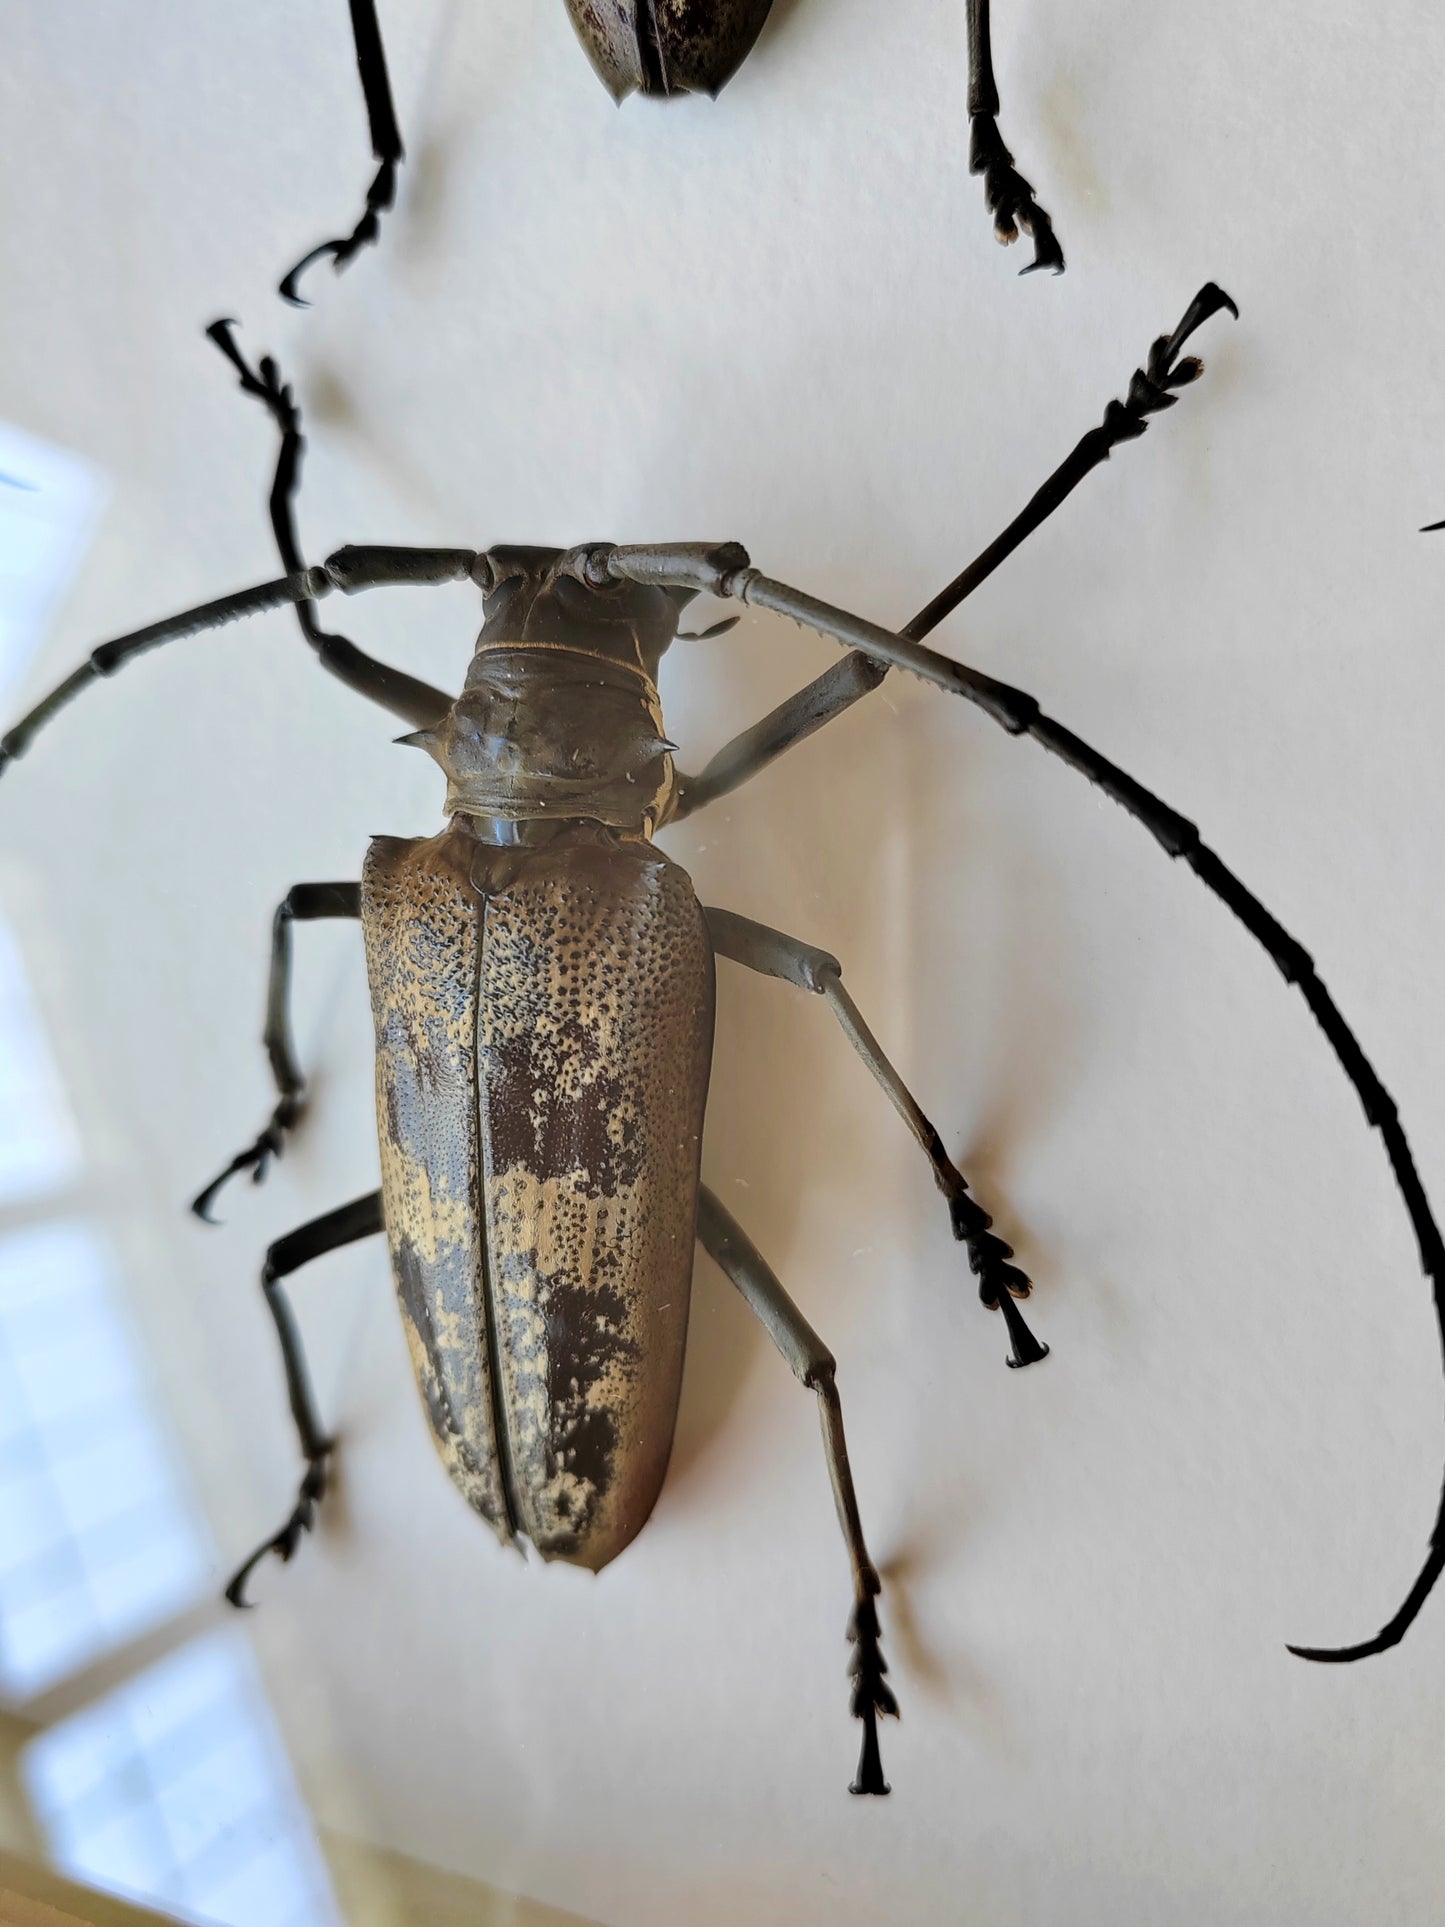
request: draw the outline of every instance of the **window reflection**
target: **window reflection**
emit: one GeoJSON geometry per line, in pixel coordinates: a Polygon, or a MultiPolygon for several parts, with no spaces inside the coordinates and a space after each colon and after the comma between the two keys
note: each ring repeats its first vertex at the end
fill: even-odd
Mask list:
{"type": "MultiPolygon", "coordinates": [[[[182,1616],[214,1585],[214,1551],[178,1452],[152,1397],[142,1349],[129,1324],[104,1214],[88,1183],[80,1136],[40,1023],[17,943],[0,918],[0,1703],[24,1721],[27,1704],[146,1633],[175,1642],[166,1656],[27,1741],[19,1768],[55,1863],[79,1879],[220,1927],[338,1927],[341,1919],[245,1638],[237,1628],[184,1638],[182,1616]]],[[[103,492],[90,464],[0,422],[0,704],[13,693],[88,539],[103,492]]]]}
{"type": "Polygon", "coordinates": [[[206,1534],[145,1395],[132,1340],[114,1311],[107,1255],[93,1231],[78,1223],[49,1223],[0,1238],[0,1404],[7,1415],[0,1450],[0,1681],[12,1698],[27,1699],[105,1650],[173,1615],[197,1599],[211,1570],[206,1534]]]}
{"type": "Polygon", "coordinates": [[[195,1640],[91,1707],[48,1731],[27,1749],[24,1769],[32,1800],[58,1865],[78,1879],[160,1903],[181,1918],[244,1927],[342,1927],[325,1870],[259,1686],[250,1650],[240,1633],[226,1631],[195,1640]]]}
{"type": "Polygon", "coordinates": [[[78,1175],[80,1164],[78,1136],[43,1036],[18,951],[8,928],[0,921],[0,1207],[62,1187],[78,1175]]]}

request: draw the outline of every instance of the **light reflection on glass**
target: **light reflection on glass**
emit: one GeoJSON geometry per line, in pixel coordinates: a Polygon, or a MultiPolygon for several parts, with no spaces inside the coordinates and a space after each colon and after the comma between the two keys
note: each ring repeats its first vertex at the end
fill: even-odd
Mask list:
{"type": "Polygon", "coordinates": [[[239,1633],[219,1632],[193,1641],[106,1698],[45,1733],[25,1753],[25,1775],[34,1806],[58,1866],[79,1879],[161,1904],[181,1918],[233,1927],[342,1927],[329,1881],[257,1680],[249,1648],[239,1633]]]}
{"type": "Polygon", "coordinates": [[[0,1400],[7,1415],[0,1464],[0,1680],[12,1698],[28,1698],[95,1655],[186,1607],[200,1594],[211,1568],[205,1532],[148,1405],[131,1341],[113,1312],[105,1254],[93,1232],[83,1225],[58,1221],[0,1237],[0,1400]]]}
{"type": "MultiPolygon", "coordinates": [[[[80,1136],[47,1046],[17,944],[0,918],[0,1291],[0,1702],[24,1720],[28,1703],[149,1633],[164,1647],[167,1629],[216,1583],[210,1537],[147,1379],[143,1354],[125,1316],[114,1256],[100,1215],[89,1209],[80,1136]]],[[[216,1927],[341,1927],[329,1880],[243,1634],[233,1629],[185,1639],[178,1625],[170,1652],[56,1724],[41,1726],[20,1754],[21,1775],[56,1864],[79,1879],[216,1927]]],[[[15,690],[87,543],[105,491],[98,473],[81,459],[0,422],[0,703],[15,690]]]]}
{"type": "Polygon", "coordinates": [[[0,921],[0,1206],[62,1187],[78,1174],[80,1161],[78,1137],[44,1038],[19,953],[9,930],[0,921]]]}

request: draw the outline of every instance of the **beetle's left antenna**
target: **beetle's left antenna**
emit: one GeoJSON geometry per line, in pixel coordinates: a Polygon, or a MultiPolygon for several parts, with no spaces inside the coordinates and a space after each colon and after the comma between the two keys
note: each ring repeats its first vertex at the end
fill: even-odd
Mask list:
{"type": "Polygon", "coordinates": [[[143,652],[175,639],[204,632],[257,613],[324,597],[339,588],[346,595],[381,586],[426,586],[471,579],[479,559],[476,551],[355,545],[338,550],[323,563],[209,602],[98,646],[90,657],[0,739],[0,774],[27,750],[35,736],[70,700],[95,681],[113,674],[143,652]]]}
{"type": "Polygon", "coordinates": [[[377,243],[381,215],[394,204],[397,168],[405,156],[391,93],[375,0],[349,0],[356,56],[367,112],[373,154],[380,166],[368,190],[363,215],[348,236],[324,242],[310,251],[285,275],[278,287],[282,297],[294,306],[310,306],[297,292],[298,277],[315,262],[329,256],[338,272],[364,247],[377,243]]]}

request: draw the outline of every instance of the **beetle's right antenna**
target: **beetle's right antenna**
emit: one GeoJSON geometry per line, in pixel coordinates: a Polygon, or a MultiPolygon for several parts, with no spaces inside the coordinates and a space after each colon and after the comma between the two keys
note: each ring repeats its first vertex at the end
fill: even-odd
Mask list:
{"type": "Polygon", "coordinates": [[[1022,231],[1032,236],[1035,258],[1019,272],[1028,273],[1047,267],[1062,274],[1066,261],[1047,212],[1036,202],[1031,185],[1015,168],[1012,155],[1003,140],[996,121],[1000,102],[993,70],[990,27],[990,0],[968,0],[970,173],[983,176],[987,204],[994,217],[996,240],[1011,245],[1022,231]]]}
{"type": "Polygon", "coordinates": [[[364,214],[348,237],[329,240],[312,249],[287,273],[279,285],[281,297],[296,307],[311,305],[296,292],[298,277],[315,262],[329,255],[338,272],[365,246],[377,243],[381,214],[392,206],[395,196],[397,168],[405,155],[392,99],[375,0],[349,0],[356,55],[368,117],[372,151],[380,167],[367,192],[364,214]]]}

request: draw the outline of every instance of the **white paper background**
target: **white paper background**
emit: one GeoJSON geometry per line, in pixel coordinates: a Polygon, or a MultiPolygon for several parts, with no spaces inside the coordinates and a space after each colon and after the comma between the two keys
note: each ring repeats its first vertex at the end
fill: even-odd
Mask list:
{"type": "MultiPolygon", "coordinates": [[[[1304,1666],[1283,1645],[1371,1633],[1414,1579],[1440,1487],[1441,1369],[1426,1287],[1381,1152],[1302,1006],[1217,904],[1079,779],[935,692],[899,680],[749,788],[667,837],[704,895],[839,952],[853,993],[1039,1282],[1030,1315],[1055,1352],[1040,1370],[1010,1374],[923,1163],[818,1002],[725,971],[705,1169],[834,1348],[904,1722],[884,1732],[891,1801],[849,1800],[845,1577],[811,1406],[719,1276],[702,1263],[675,1468],[647,1534],[601,1578],[504,1556],[447,1485],[428,1444],[378,1246],[339,1255],[297,1283],[321,1398],[345,1434],[341,1493],[293,1569],[263,1574],[253,1630],[303,1782],[322,1820],[610,1922],[1422,1922],[1440,1913],[1445,1599],[1395,1654],[1353,1670],[1304,1666]]],[[[1420,4],[1021,0],[995,23],[1005,133],[1057,222],[1070,272],[1018,282],[966,173],[964,7],[948,0],[786,0],[723,100],[613,108],[574,45],[560,4],[382,3],[409,161],[383,244],[293,315],[270,290],[295,255],[354,216],[369,167],[341,5],[19,0],[0,70],[0,415],[97,463],[114,485],[103,528],[30,680],[38,693],[99,639],[274,571],[263,511],[275,440],[200,330],[227,312],[296,379],[314,433],[301,518],[306,544],[742,538],[765,568],[882,620],[904,620],[1014,513],[1210,276],[1242,305],[1207,329],[1205,382],[1104,469],[939,635],[950,653],[1015,681],[1185,812],[1312,951],[1398,1098],[1426,1179],[1445,1198],[1445,1034],[1438,1020],[1445,542],[1414,531],[1445,511],[1440,13],[1420,4]]],[[[302,931],[298,1033],[317,1101],[295,1154],[208,1235],[179,1206],[270,1106],[258,1028],[270,908],[294,880],[356,875],[368,834],[430,831],[442,801],[431,765],[388,747],[396,726],[320,674],[280,616],[154,657],[71,710],[0,793],[0,880],[127,1236],[136,1293],[222,1545],[239,1554],[281,1520],[297,1467],[256,1271],[265,1241],[374,1183],[364,985],[354,931],[302,931]]],[[[692,764],[834,658],[828,646],[763,617],[668,663],[668,725],[692,764]]],[[[433,680],[460,682],[477,598],[453,589],[347,604],[347,633],[433,680]]]]}

